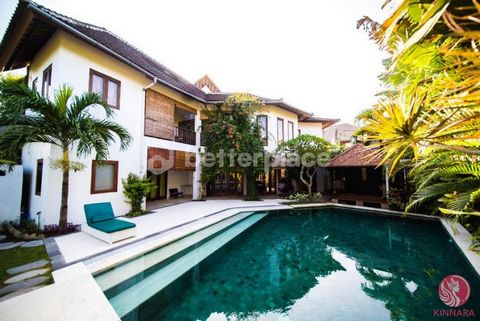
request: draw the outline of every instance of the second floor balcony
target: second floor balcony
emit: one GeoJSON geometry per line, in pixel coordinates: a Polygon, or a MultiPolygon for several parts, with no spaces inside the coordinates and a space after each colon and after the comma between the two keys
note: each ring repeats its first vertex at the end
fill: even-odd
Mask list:
{"type": "Polygon", "coordinates": [[[196,134],[194,131],[180,127],[176,126],[173,126],[173,131],[174,141],[192,145],[196,145],[196,134]]]}
{"type": "Polygon", "coordinates": [[[174,104],[169,106],[159,104],[159,106],[147,107],[145,118],[145,135],[148,136],[177,142],[192,145],[196,145],[195,118],[196,113],[191,110],[179,107],[174,104]]]}

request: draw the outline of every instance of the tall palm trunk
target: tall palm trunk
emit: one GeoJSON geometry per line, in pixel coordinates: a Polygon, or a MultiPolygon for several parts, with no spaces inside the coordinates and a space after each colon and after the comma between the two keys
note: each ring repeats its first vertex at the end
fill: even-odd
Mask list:
{"type": "Polygon", "coordinates": [[[69,170],[68,166],[69,158],[68,148],[63,147],[63,165],[62,169],[63,173],[62,182],[62,193],[60,213],[59,223],[60,231],[64,231],[67,226],[68,205],[69,183],[69,170]]]}

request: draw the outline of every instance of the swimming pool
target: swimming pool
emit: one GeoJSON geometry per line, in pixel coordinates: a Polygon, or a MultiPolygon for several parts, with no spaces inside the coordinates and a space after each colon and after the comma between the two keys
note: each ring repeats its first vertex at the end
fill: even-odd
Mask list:
{"type": "Polygon", "coordinates": [[[201,231],[172,244],[176,249],[159,249],[94,276],[122,320],[370,320],[439,320],[434,314],[435,309],[449,309],[440,299],[437,290],[442,279],[449,274],[462,275],[471,285],[471,296],[462,309],[472,309],[480,316],[480,278],[463,256],[439,221],[403,218],[335,208],[287,210],[248,214],[239,221],[226,228],[211,227],[211,231],[201,231]],[[169,256],[161,251],[175,254],[169,256]]]}

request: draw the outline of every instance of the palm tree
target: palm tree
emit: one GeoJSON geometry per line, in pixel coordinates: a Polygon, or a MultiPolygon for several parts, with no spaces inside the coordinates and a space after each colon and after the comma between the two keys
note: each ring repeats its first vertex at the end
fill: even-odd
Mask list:
{"type": "Polygon", "coordinates": [[[61,160],[52,160],[50,166],[61,169],[63,173],[61,202],[59,224],[61,231],[67,226],[69,182],[69,174],[71,170],[80,170],[84,168],[84,164],[70,161],[70,152],[75,150],[78,157],[86,156],[94,152],[97,160],[104,160],[109,156],[108,146],[114,142],[116,137],[120,140],[120,149],[125,150],[133,139],[127,130],[110,119],[114,114],[113,110],[95,93],[85,93],[79,96],[73,96],[73,89],[67,85],[63,85],[56,91],[52,100],[42,96],[34,90],[29,88],[23,79],[8,77],[0,80],[0,126],[5,128],[0,134],[0,159],[16,160],[19,152],[25,144],[37,142],[51,144],[61,148],[63,155],[61,160]],[[95,117],[90,113],[96,108],[102,108],[105,114],[105,119],[100,119],[95,117]]]}

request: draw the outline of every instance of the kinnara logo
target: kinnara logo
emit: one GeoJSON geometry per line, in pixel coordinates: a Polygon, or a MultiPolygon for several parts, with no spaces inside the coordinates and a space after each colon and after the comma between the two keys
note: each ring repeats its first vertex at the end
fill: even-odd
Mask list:
{"type": "MultiPolygon", "coordinates": [[[[469,299],[471,292],[470,285],[466,279],[458,275],[449,275],[442,280],[438,288],[439,299],[446,305],[450,307],[457,308],[465,304],[469,299]]],[[[475,317],[474,309],[434,309],[434,317],[475,317]]]]}

